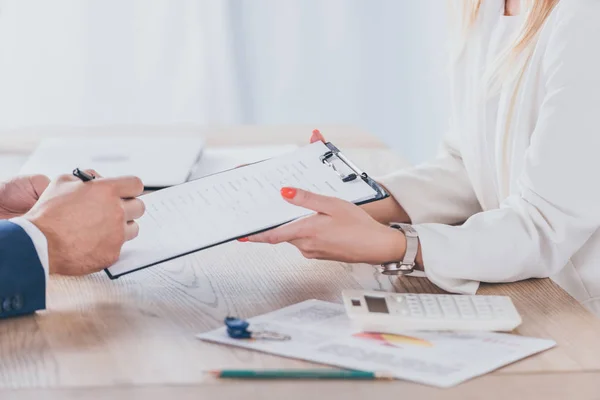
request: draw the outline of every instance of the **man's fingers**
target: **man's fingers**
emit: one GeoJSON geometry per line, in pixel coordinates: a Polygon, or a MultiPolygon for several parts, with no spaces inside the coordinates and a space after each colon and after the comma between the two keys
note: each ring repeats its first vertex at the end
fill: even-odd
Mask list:
{"type": "Polygon", "coordinates": [[[96,170],[92,169],[85,169],[84,172],[92,176],[97,179],[98,178],[102,178],[102,177],[96,170]]]}
{"type": "Polygon", "coordinates": [[[50,182],[50,180],[47,176],[43,175],[33,175],[29,177],[29,178],[32,188],[37,198],[39,198],[44,191],[45,191],[48,186],[50,182]]]}
{"type": "Polygon", "coordinates": [[[324,214],[330,215],[334,215],[347,209],[351,203],[332,197],[325,196],[299,189],[287,187],[281,188],[281,194],[289,203],[324,214]]]}
{"type": "Polygon", "coordinates": [[[135,199],[131,199],[123,200],[123,209],[124,207],[126,221],[131,221],[140,218],[144,214],[145,210],[145,206],[142,200],[134,198],[135,199]]]}
{"type": "Polygon", "coordinates": [[[125,240],[128,241],[133,239],[137,237],[139,233],[139,227],[137,223],[133,221],[128,221],[125,227],[125,240]]]}
{"type": "Polygon", "coordinates": [[[138,196],[142,194],[144,189],[143,183],[140,178],[132,176],[125,176],[127,177],[109,178],[105,178],[101,180],[102,184],[113,185],[111,186],[115,187],[118,194],[121,198],[133,198],[138,196]]]}

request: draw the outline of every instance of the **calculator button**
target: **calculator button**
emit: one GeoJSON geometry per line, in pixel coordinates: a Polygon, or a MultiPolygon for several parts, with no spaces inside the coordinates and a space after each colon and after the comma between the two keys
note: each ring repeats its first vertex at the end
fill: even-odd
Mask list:
{"type": "Polygon", "coordinates": [[[447,310],[456,310],[457,308],[455,304],[451,303],[441,303],[441,305],[442,309],[447,310]]]}
{"type": "Polygon", "coordinates": [[[458,311],[455,307],[449,308],[451,307],[442,307],[442,310],[445,315],[449,315],[454,314],[458,315],[458,311]]]}
{"type": "Polygon", "coordinates": [[[475,313],[473,309],[471,308],[459,307],[459,311],[462,316],[475,316],[475,313]]]}
{"type": "Polygon", "coordinates": [[[460,313],[463,318],[473,318],[475,317],[475,313],[472,310],[468,309],[459,309],[460,313]]]}
{"type": "Polygon", "coordinates": [[[428,311],[427,313],[427,317],[432,318],[438,318],[442,317],[442,316],[441,312],[437,311],[428,311]]]}
{"type": "Polygon", "coordinates": [[[495,297],[495,296],[488,299],[489,304],[494,305],[503,306],[508,303],[505,298],[499,297],[495,297]]]}
{"type": "Polygon", "coordinates": [[[425,306],[425,310],[428,315],[441,315],[441,311],[439,307],[436,305],[432,305],[428,306],[425,306]]]}

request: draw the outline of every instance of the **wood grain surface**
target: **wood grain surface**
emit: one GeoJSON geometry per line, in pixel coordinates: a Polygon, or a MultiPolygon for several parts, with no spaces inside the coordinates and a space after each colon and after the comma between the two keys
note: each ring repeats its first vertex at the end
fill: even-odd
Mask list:
{"type": "Polygon", "coordinates": [[[350,399],[368,399],[373,400],[396,399],[443,400],[503,400],[507,399],[580,400],[599,400],[598,386],[600,372],[587,373],[535,374],[503,375],[491,374],[465,383],[452,389],[434,389],[424,386],[398,381],[390,382],[360,382],[356,381],[299,383],[295,382],[229,382],[207,381],[199,385],[150,385],[138,386],[118,385],[111,387],[71,388],[42,389],[0,390],[0,398],[4,400],[44,400],[48,399],[75,400],[112,400],[116,399],[139,400],[163,400],[168,399],[187,400],[210,399],[283,399],[287,400],[350,399]]]}

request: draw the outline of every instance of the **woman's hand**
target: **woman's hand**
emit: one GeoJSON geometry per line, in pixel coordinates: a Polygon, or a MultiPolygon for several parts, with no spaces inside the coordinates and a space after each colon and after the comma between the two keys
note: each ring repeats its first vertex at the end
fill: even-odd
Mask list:
{"type": "Polygon", "coordinates": [[[260,242],[273,244],[288,242],[297,247],[306,258],[313,258],[327,260],[334,260],[353,263],[368,263],[373,265],[402,259],[405,252],[406,240],[403,234],[399,231],[378,223],[363,209],[351,203],[335,198],[318,195],[313,193],[298,189],[285,187],[281,191],[282,197],[289,203],[315,211],[317,214],[296,221],[263,233],[251,236],[240,241],[260,242]]]}
{"type": "Polygon", "coordinates": [[[317,128],[316,130],[313,130],[310,140],[310,143],[313,143],[319,141],[326,142],[325,138],[324,137],[317,128]]]}
{"type": "MultiPolygon", "coordinates": [[[[392,222],[397,222],[410,223],[410,218],[403,208],[392,196],[379,201],[365,204],[360,207],[374,219],[379,222],[386,225],[392,222]]],[[[319,141],[326,142],[325,138],[318,129],[314,129],[310,139],[310,144],[319,141]]]]}

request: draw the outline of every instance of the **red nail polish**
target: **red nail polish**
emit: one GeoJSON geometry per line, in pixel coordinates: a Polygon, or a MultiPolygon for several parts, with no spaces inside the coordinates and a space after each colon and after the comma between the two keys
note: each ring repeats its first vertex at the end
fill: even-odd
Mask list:
{"type": "Polygon", "coordinates": [[[247,242],[249,241],[248,237],[245,237],[237,239],[239,242],[247,242]]]}
{"type": "Polygon", "coordinates": [[[295,188],[285,187],[280,190],[282,196],[288,199],[293,199],[296,195],[297,191],[295,188]]]}

